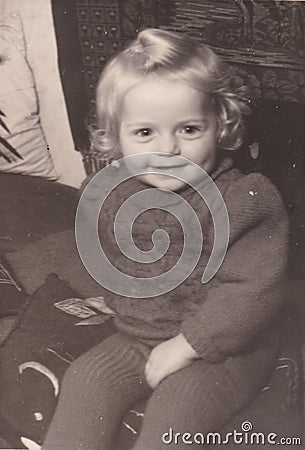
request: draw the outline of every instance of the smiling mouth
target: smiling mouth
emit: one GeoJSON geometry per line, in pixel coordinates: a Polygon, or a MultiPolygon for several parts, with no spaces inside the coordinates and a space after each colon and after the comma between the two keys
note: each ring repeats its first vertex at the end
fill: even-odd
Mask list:
{"type": "Polygon", "coordinates": [[[176,157],[175,155],[165,154],[160,154],[156,155],[153,155],[149,162],[148,163],[148,169],[152,171],[160,171],[165,170],[163,171],[175,170],[180,169],[186,166],[188,162],[184,159],[186,158],[176,157]]]}
{"type": "Polygon", "coordinates": [[[186,166],[186,164],[162,164],[158,165],[153,165],[149,166],[149,169],[152,170],[164,170],[177,169],[182,168],[186,166]]]}

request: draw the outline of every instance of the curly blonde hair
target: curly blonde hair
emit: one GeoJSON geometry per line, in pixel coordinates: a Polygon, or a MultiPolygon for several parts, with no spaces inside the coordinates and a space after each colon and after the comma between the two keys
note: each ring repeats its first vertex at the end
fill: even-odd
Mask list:
{"type": "Polygon", "coordinates": [[[195,89],[210,95],[214,104],[218,122],[218,140],[220,149],[235,150],[239,148],[242,143],[244,127],[243,116],[250,112],[247,103],[245,86],[235,86],[232,69],[223,62],[211,49],[186,35],[157,29],[150,28],[139,32],[138,37],[124,50],[109,61],[101,75],[97,89],[97,104],[98,126],[103,132],[96,133],[92,138],[97,151],[105,152],[114,151],[119,148],[119,137],[120,113],[123,99],[127,92],[149,75],[155,75],[181,81],[195,89]]]}

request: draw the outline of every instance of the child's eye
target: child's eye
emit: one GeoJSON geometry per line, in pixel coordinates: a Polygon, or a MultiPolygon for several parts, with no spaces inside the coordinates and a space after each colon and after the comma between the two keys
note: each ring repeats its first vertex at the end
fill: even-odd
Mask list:
{"type": "Polygon", "coordinates": [[[203,131],[201,127],[199,126],[188,125],[181,128],[180,132],[183,136],[184,138],[189,139],[194,139],[201,136],[202,131],[203,131]]]}
{"type": "Polygon", "coordinates": [[[194,133],[199,132],[201,131],[199,127],[191,126],[186,126],[180,131],[184,134],[189,135],[196,134],[194,133]]]}
{"type": "Polygon", "coordinates": [[[136,130],[135,133],[136,136],[142,138],[149,138],[152,134],[152,130],[148,128],[144,128],[142,129],[136,130]]]}

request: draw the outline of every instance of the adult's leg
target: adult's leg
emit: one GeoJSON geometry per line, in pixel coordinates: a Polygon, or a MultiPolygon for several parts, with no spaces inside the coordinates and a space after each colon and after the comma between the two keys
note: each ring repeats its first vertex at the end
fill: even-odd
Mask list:
{"type": "Polygon", "coordinates": [[[122,334],[115,334],[85,353],[72,363],[65,374],[59,398],[59,402],[43,445],[43,450],[105,450],[112,447],[114,437],[121,420],[127,410],[135,403],[142,400],[151,394],[151,390],[146,382],[144,374],[145,363],[150,350],[147,346],[122,334]]]}
{"type": "Polygon", "coordinates": [[[189,442],[183,442],[182,433],[191,433],[192,437],[197,433],[206,434],[210,432],[219,432],[223,426],[235,416],[237,412],[250,402],[264,386],[275,365],[277,353],[273,349],[267,348],[245,356],[230,358],[219,364],[209,364],[202,360],[197,360],[190,366],[166,378],[154,391],[148,402],[141,432],[133,450],[158,450],[171,448],[179,450],[202,449],[203,445],[201,441],[190,443],[191,437],[186,438],[189,442]],[[161,440],[164,434],[166,444],[161,440]],[[177,434],[175,440],[175,433],[181,433],[180,437],[177,434]]]}

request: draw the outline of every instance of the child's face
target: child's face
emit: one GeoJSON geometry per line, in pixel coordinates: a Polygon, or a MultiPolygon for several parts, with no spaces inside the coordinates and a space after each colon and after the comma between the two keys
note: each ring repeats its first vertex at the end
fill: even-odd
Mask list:
{"type": "MultiPolygon", "coordinates": [[[[201,166],[207,173],[211,172],[215,165],[217,153],[217,119],[208,95],[192,88],[182,82],[157,78],[148,78],[131,89],[125,96],[122,107],[119,135],[120,149],[124,156],[139,154],[143,155],[138,167],[132,167],[137,171],[159,171],[175,174],[184,179],[186,175],[192,180],[193,172],[195,178],[195,172],[192,164],[181,164],[181,160],[177,159],[176,155],[180,155],[201,166]],[[159,152],[158,156],[152,152],[159,152]]],[[[159,188],[175,191],[183,187],[185,183],[175,178],[162,174],[148,174],[139,177],[146,183],[159,188]]]]}

